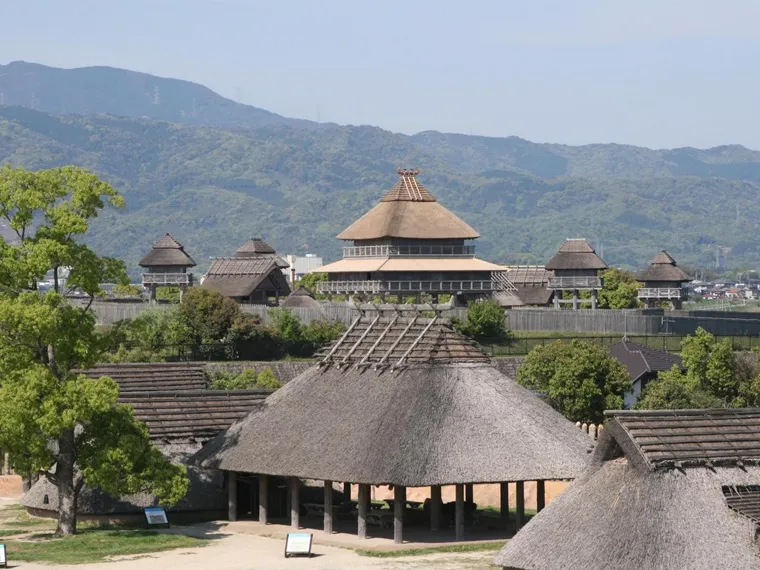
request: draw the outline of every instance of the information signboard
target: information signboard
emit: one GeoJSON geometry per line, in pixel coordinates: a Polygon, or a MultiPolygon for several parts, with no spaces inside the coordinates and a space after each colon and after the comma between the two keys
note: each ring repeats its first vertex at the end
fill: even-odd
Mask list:
{"type": "Polygon", "coordinates": [[[288,533],[286,538],[285,555],[286,558],[292,555],[296,555],[311,556],[312,541],[313,535],[310,533],[288,533]]]}
{"type": "Polygon", "coordinates": [[[148,527],[160,525],[169,527],[169,523],[164,508],[160,507],[150,507],[144,509],[144,511],[148,527]]]}
{"type": "Polygon", "coordinates": [[[4,544],[0,544],[0,567],[7,568],[6,548],[4,544]]]}

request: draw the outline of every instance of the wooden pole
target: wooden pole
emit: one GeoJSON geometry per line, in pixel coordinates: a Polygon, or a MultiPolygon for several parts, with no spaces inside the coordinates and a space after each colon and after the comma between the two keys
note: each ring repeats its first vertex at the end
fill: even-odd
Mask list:
{"type": "Polygon", "coordinates": [[[347,502],[351,502],[351,484],[347,482],[344,482],[343,487],[344,500],[347,502]]]}
{"type": "Polygon", "coordinates": [[[298,477],[290,477],[290,503],[291,525],[292,528],[296,529],[300,528],[300,504],[299,497],[300,483],[298,477]]]}
{"type": "Polygon", "coordinates": [[[324,516],[323,529],[325,533],[332,534],[333,530],[333,494],[332,481],[324,481],[324,516]]]}
{"type": "Polygon", "coordinates": [[[536,511],[539,512],[545,507],[545,482],[542,480],[538,480],[536,483],[536,500],[537,506],[536,511]]]}
{"type": "Polygon", "coordinates": [[[237,481],[236,472],[230,471],[228,474],[228,519],[231,521],[237,521],[237,481]]]}
{"type": "Polygon", "coordinates": [[[468,505],[474,503],[474,485],[471,483],[465,485],[465,501],[468,505]]]}
{"type": "Polygon", "coordinates": [[[525,512],[524,489],[524,482],[519,480],[516,484],[516,530],[519,530],[525,523],[525,512]]]}
{"type": "Polygon", "coordinates": [[[403,518],[405,507],[405,488],[400,486],[394,486],[394,543],[399,544],[403,544],[403,518]]]}
{"type": "Polygon", "coordinates": [[[442,506],[442,490],[440,485],[435,485],[431,487],[430,520],[430,527],[432,532],[436,532],[440,530],[440,526],[442,506]]]}
{"type": "Polygon", "coordinates": [[[461,541],[464,537],[464,507],[465,503],[464,496],[464,485],[458,483],[456,487],[455,522],[455,541],[461,541]]]}
{"type": "Polygon", "coordinates": [[[500,513],[501,517],[508,521],[509,517],[509,506],[508,485],[507,481],[500,483],[500,513]]]}
{"type": "Polygon", "coordinates": [[[260,523],[266,525],[268,522],[268,476],[260,473],[258,477],[259,487],[259,517],[258,519],[260,523]]]}
{"type": "Polygon", "coordinates": [[[367,539],[367,518],[370,502],[370,487],[366,484],[360,484],[358,490],[358,537],[361,539],[367,539]]]}

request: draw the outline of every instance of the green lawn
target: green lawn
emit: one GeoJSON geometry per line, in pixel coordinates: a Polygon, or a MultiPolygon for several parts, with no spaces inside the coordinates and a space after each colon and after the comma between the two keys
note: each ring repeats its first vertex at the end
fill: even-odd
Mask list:
{"type": "Polygon", "coordinates": [[[149,553],[178,548],[205,546],[209,541],[182,535],[168,534],[145,530],[106,530],[90,529],[79,532],[76,536],[54,539],[51,534],[37,535],[29,540],[11,540],[6,542],[8,560],[34,561],[56,564],[82,564],[102,561],[109,557],[149,553]]]}
{"type": "Polygon", "coordinates": [[[433,547],[418,549],[392,550],[386,551],[355,549],[356,553],[362,556],[384,558],[415,556],[442,553],[460,553],[486,551],[496,551],[502,548],[506,542],[507,541],[496,541],[468,544],[433,547]]]}

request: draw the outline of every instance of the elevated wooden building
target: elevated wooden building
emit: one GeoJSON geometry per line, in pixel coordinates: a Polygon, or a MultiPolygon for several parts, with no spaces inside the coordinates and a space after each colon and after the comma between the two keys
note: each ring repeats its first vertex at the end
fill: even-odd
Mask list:
{"type": "Polygon", "coordinates": [[[259,238],[252,238],[235,251],[235,256],[214,258],[210,268],[201,281],[201,286],[215,290],[242,303],[278,305],[280,298],[288,296],[291,291],[283,271],[289,264],[279,257],[271,246],[259,238]]]}
{"type": "MultiPolygon", "coordinates": [[[[517,482],[517,528],[524,520],[524,481],[538,481],[538,510],[544,506],[544,481],[575,478],[584,470],[593,441],[535,395],[499,372],[487,356],[453,329],[439,311],[431,317],[401,305],[364,308],[339,341],[325,349],[318,364],[305,371],[273,395],[262,406],[209,443],[195,456],[198,464],[228,472],[231,485],[239,476],[258,477],[259,522],[267,523],[270,479],[288,478],[291,490],[291,525],[299,527],[299,479],[324,480],[323,525],[326,532],[333,531],[332,482],[359,484],[356,532],[364,539],[371,521],[388,522],[396,542],[402,542],[404,524],[423,512],[406,508],[406,487],[431,487],[431,499],[427,515],[431,531],[444,532],[440,486],[456,485],[456,500],[451,511],[455,531],[451,539],[461,540],[464,536],[469,490],[476,483],[501,483],[502,516],[508,516],[507,482],[517,482]],[[393,510],[376,511],[370,503],[370,487],[391,485],[395,496],[393,510]]],[[[237,518],[237,486],[230,490],[230,519],[237,518]]]]}
{"type": "Polygon", "coordinates": [[[649,308],[658,307],[664,303],[668,305],[671,309],[678,310],[682,309],[682,302],[687,298],[684,284],[691,281],[690,277],[679,267],[671,255],[663,249],[650,263],[648,267],[636,274],[636,279],[644,284],[638,291],[638,298],[649,308]]]}
{"type": "Polygon", "coordinates": [[[580,291],[591,291],[591,307],[596,310],[598,302],[598,291],[604,286],[601,274],[608,266],[596,253],[595,249],[584,239],[580,238],[566,239],[558,251],[545,265],[545,269],[553,272],[554,276],[549,279],[548,288],[553,291],[554,308],[560,308],[561,303],[572,303],[574,309],[580,308],[580,291]],[[563,295],[567,292],[568,296],[563,295]]]}
{"type": "Polygon", "coordinates": [[[167,233],[155,243],[151,251],[140,261],[139,265],[147,270],[141,277],[142,285],[149,290],[151,302],[156,300],[156,291],[158,287],[172,286],[180,288],[180,297],[186,288],[193,285],[193,275],[186,270],[197,265],[194,260],[184,251],[184,246],[167,233]]]}
{"type": "Polygon", "coordinates": [[[337,236],[340,240],[351,241],[352,245],[344,247],[342,260],[321,267],[316,271],[328,273],[328,281],[317,284],[321,293],[404,298],[408,296],[432,295],[434,303],[440,293],[450,294],[463,304],[468,298],[497,295],[514,295],[514,290],[501,266],[475,258],[475,247],[466,243],[481,236],[474,229],[439,203],[436,199],[417,179],[418,170],[398,169],[399,180],[381,199],[377,205],[337,236]]]}
{"type": "Polygon", "coordinates": [[[760,570],[760,465],[760,409],[737,409],[630,411],[611,412],[587,471],[508,543],[496,557],[495,563],[506,570],[588,570],[595,569],[646,570],[760,570]]]}

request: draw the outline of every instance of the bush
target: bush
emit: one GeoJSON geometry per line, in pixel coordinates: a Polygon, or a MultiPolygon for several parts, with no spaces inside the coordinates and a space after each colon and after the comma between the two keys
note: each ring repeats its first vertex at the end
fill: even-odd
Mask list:
{"type": "Polygon", "coordinates": [[[480,300],[469,303],[465,321],[454,320],[453,324],[456,330],[468,337],[478,341],[503,341],[509,338],[510,334],[506,326],[504,310],[495,300],[480,300]]]}
{"type": "Polygon", "coordinates": [[[197,344],[221,342],[227,337],[229,331],[241,313],[239,305],[232,299],[226,297],[215,291],[198,287],[194,287],[189,289],[183,297],[183,301],[180,306],[180,317],[182,324],[186,327],[193,342],[197,344]]]}
{"type": "Polygon", "coordinates": [[[218,390],[235,390],[258,389],[278,389],[282,385],[268,366],[258,373],[252,368],[245,368],[238,374],[223,371],[216,373],[211,383],[211,389],[218,390]]]}

